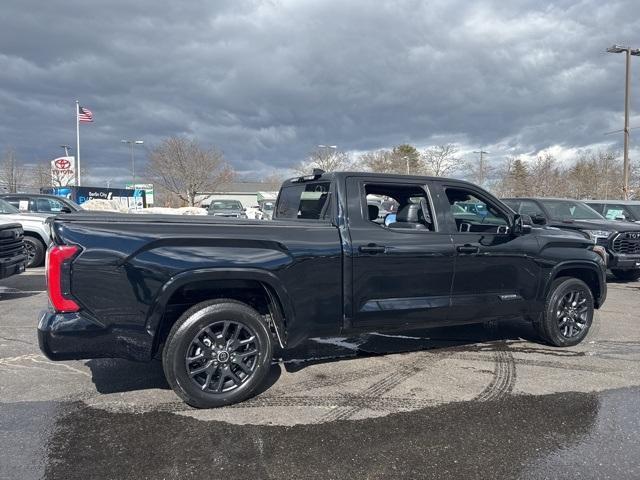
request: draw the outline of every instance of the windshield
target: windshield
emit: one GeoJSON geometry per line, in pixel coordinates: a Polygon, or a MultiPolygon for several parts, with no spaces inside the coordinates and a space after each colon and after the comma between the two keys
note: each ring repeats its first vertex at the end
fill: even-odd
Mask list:
{"type": "Polygon", "coordinates": [[[574,220],[601,220],[605,218],[587,205],[581,202],[568,200],[539,200],[548,211],[551,218],[557,220],[573,219],[574,220]]]}
{"type": "Polygon", "coordinates": [[[212,210],[241,210],[242,206],[240,202],[236,200],[216,200],[211,203],[209,208],[212,210]]]}
{"type": "Polygon", "coordinates": [[[0,214],[18,214],[19,210],[4,200],[0,199],[0,214]]]}

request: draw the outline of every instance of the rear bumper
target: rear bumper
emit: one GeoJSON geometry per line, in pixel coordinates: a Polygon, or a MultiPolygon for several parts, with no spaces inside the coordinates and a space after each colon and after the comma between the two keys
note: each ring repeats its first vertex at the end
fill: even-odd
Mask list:
{"type": "Polygon", "coordinates": [[[128,328],[124,330],[117,327],[106,327],[96,320],[81,313],[58,313],[51,310],[46,310],[40,313],[38,325],[38,340],[41,351],[51,360],[73,360],[97,358],[121,358],[138,361],[146,361],[151,359],[152,338],[143,328],[139,331],[128,328]]]}
{"type": "Polygon", "coordinates": [[[18,274],[24,272],[26,265],[26,255],[22,255],[9,259],[4,259],[0,260],[0,279],[3,279],[15,274],[18,274]]]}

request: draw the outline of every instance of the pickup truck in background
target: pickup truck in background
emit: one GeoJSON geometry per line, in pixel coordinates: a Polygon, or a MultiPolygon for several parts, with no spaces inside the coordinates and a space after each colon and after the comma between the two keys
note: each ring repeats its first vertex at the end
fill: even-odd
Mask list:
{"type": "Polygon", "coordinates": [[[278,196],[273,221],[196,217],[73,214],[52,219],[53,246],[49,249],[47,274],[50,307],[40,315],[38,330],[40,348],[52,360],[110,357],[147,361],[160,354],[168,383],[183,400],[194,407],[215,407],[238,402],[253,395],[264,385],[275,347],[290,348],[311,337],[359,334],[364,332],[458,325],[523,317],[532,321],[543,342],[559,347],[575,345],[586,337],[596,310],[606,299],[604,250],[583,233],[532,227],[530,217],[518,214],[483,189],[463,181],[441,178],[361,173],[315,173],[285,181],[278,196]],[[383,197],[398,205],[394,221],[385,223],[372,199],[383,197]]]}
{"type": "Polygon", "coordinates": [[[27,258],[27,268],[38,267],[44,263],[47,248],[50,243],[49,229],[46,225],[47,215],[22,213],[16,208],[8,202],[0,198],[0,223],[20,223],[24,232],[24,246],[26,250],[27,258]]]}
{"type": "Polygon", "coordinates": [[[640,277],[640,225],[624,221],[609,220],[584,202],[570,199],[538,198],[508,198],[502,200],[516,212],[530,216],[534,224],[543,225],[573,231],[580,231],[590,236],[595,243],[605,248],[607,253],[606,258],[608,267],[616,278],[622,281],[637,281],[640,277]]]}
{"type": "Polygon", "coordinates": [[[12,275],[22,273],[25,269],[27,257],[24,245],[24,233],[21,225],[16,223],[3,223],[0,217],[0,279],[6,278],[12,275]]]}

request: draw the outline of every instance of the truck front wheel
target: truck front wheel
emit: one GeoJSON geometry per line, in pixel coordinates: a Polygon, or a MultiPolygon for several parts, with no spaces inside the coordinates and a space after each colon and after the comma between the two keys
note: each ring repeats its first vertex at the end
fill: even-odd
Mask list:
{"type": "Polygon", "coordinates": [[[39,267],[43,263],[45,259],[46,247],[42,241],[36,238],[29,236],[24,236],[24,242],[25,248],[27,255],[27,268],[39,267]]]}
{"type": "Polygon", "coordinates": [[[593,321],[594,313],[594,302],[593,295],[589,287],[581,279],[566,277],[555,279],[550,288],[545,304],[545,308],[540,318],[535,323],[536,330],[545,342],[554,346],[563,347],[577,345],[585,338],[593,321]]]}
{"type": "Polygon", "coordinates": [[[259,313],[247,305],[231,299],[219,299],[200,303],[187,310],[174,324],[168,336],[163,353],[163,369],[169,385],[188,404],[197,408],[210,408],[233,404],[244,400],[256,394],[265,382],[271,365],[272,355],[272,340],[266,325],[259,313]]]}
{"type": "Polygon", "coordinates": [[[618,279],[622,281],[637,281],[640,277],[640,269],[624,270],[612,269],[613,275],[618,279]]]}

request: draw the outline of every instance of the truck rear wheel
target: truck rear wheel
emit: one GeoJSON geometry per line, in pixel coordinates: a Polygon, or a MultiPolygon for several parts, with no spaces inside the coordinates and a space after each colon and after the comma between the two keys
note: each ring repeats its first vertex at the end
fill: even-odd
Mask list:
{"type": "Polygon", "coordinates": [[[258,312],[245,304],[231,299],[220,299],[200,303],[187,310],[174,324],[168,336],[162,356],[164,373],[170,386],[186,403],[197,408],[210,408],[233,404],[244,400],[256,394],[265,382],[272,360],[272,341],[267,326],[258,312]]]}
{"type": "Polygon", "coordinates": [[[637,281],[640,277],[640,269],[624,270],[612,269],[613,275],[618,279],[622,281],[637,281]]]}
{"type": "Polygon", "coordinates": [[[594,301],[592,293],[588,286],[581,279],[566,277],[555,280],[551,286],[545,304],[545,309],[540,319],[536,320],[536,330],[545,342],[551,345],[561,347],[577,345],[585,338],[593,321],[594,311],[594,301]]]}

